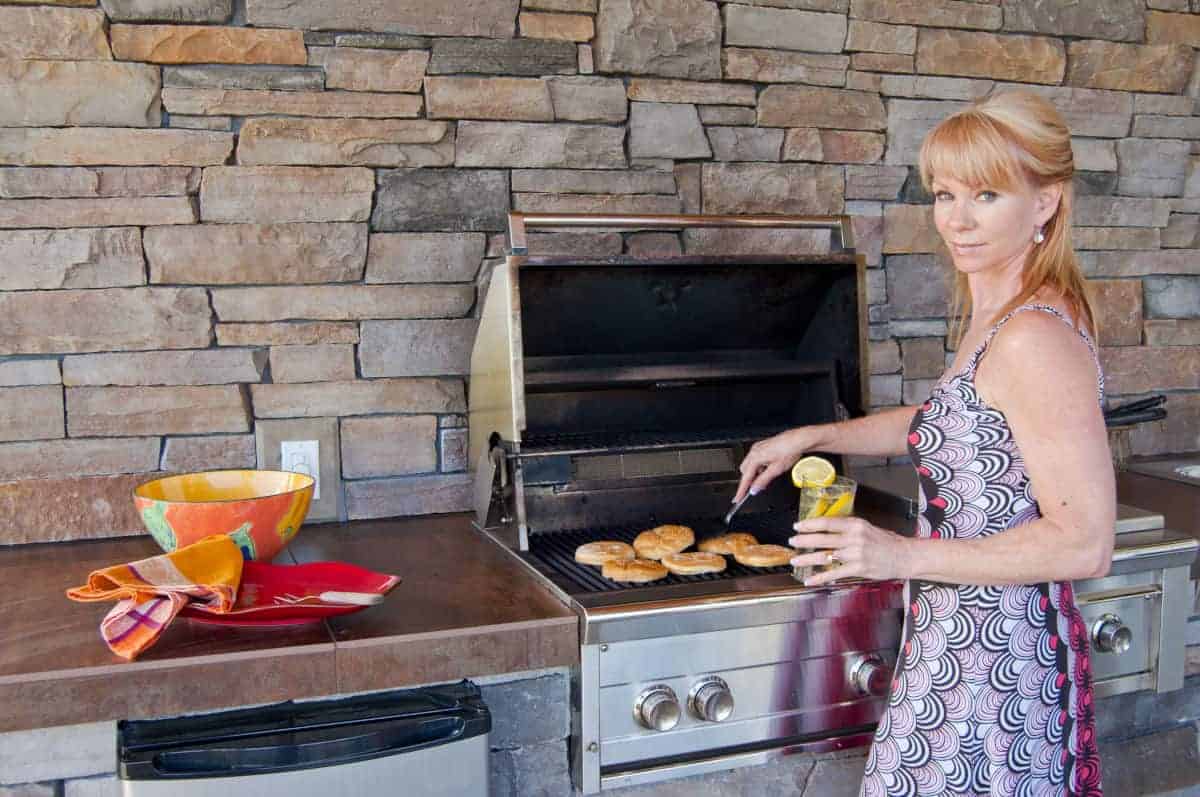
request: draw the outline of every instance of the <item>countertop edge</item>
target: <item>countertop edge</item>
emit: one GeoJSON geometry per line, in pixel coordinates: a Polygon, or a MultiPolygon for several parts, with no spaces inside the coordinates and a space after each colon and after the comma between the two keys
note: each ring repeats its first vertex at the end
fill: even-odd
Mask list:
{"type": "MultiPolygon", "coordinates": [[[[436,614],[420,629],[393,632],[386,624],[375,626],[370,637],[329,620],[320,621],[320,636],[291,644],[266,637],[261,647],[195,655],[195,646],[183,655],[125,662],[113,657],[109,662],[63,667],[68,658],[49,656],[45,666],[0,675],[0,733],[123,719],[146,719],[204,712],[297,699],[309,699],[575,665],[578,661],[578,617],[562,602],[529,603],[510,620],[493,613],[479,613],[482,621],[470,626],[471,612],[451,611],[443,620],[436,614]]],[[[461,539],[470,523],[457,516],[442,516],[342,524],[335,532],[356,534],[366,529],[377,535],[390,535],[393,531],[428,538],[461,539]]],[[[498,548],[495,555],[485,550],[484,560],[491,563],[475,575],[487,582],[491,573],[506,592],[518,587],[540,591],[543,586],[498,548]]],[[[22,625],[3,622],[21,616],[0,605],[0,623],[13,635],[0,644],[20,644],[22,625]]],[[[104,647],[97,631],[93,644],[104,647]]],[[[408,562],[421,568],[422,561],[408,562]]]]}

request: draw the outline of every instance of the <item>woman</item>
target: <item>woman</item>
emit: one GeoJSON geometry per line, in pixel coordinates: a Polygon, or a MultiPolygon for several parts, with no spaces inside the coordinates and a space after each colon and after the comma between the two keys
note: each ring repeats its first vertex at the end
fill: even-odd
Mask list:
{"type": "Polygon", "coordinates": [[[1068,129],[1050,103],[1028,92],[1002,93],[950,116],[929,134],[920,153],[921,177],[934,197],[933,217],[957,270],[958,343],[956,359],[921,407],[903,407],[836,424],[795,429],[756,444],[744,459],[738,495],[759,490],[808,451],[876,455],[910,455],[918,473],[920,516],[912,539],[855,518],[818,518],[797,523],[792,545],[818,551],[795,556],[794,565],[832,565],[806,582],[816,586],[844,576],[907,580],[905,627],[888,705],[878,727],[861,787],[863,795],[1008,794],[1100,794],[1100,766],[1095,739],[1087,631],[1074,604],[1070,580],[1104,576],[1111,561],[1115,514],[1114,478],[1101,410],[1103,385],[1093,340],[1094,318],[1070,240],[1073,160],[1068,129]]]}

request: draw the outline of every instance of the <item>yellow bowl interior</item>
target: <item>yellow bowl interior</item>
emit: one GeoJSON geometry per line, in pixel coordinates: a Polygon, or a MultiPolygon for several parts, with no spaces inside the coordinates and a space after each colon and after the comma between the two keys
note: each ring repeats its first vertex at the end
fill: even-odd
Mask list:
{"type": "Polygon", "coordinates": [[[237,501],[258,498],[301,490],[314,484],[313,478],[304,474],[279,471],[257,470],[225,470],[183,474],[155,480],[136,487],[134,493],[139,497],[154,500],[183,503],[199,503],[237,501]]]}

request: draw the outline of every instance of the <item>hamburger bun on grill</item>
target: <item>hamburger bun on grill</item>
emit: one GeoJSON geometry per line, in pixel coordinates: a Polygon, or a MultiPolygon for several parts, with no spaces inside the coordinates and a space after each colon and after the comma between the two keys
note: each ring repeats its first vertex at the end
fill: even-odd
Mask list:
{"type": "Polygon", "coordinates": [[[640,533],[634,541],[633,546],[638,556],[642,558],[658,560],[668,554],[681,552],[692,545],[695,541],[694,532],[689,527],[677,525],[662,525],[640,533]]]}
{"type": "Polygon", "coordinates": [[[655,581],[668,576],[668,569],[658,562],[637,558],[625,560],[612,560],[605,562],[602,566],[602,575],[611,580],[621,582],[643,583],[655,581]]]}
{"type": "Polygon", "coordinates": [[[596,541],[580,545],[575,551],[574,556],[575,561],[586,565],[601,566],[611,560],[630,560],[636,557],[633,547],[624,542],[616,541],[596,541]]]}
{"type": "Polygon", "coordinates": [[[753,567],[771,567],[789,564],[790,560],[796,553],[793,549],[778,545],[764,544],[742,546],[734,552],[734,558],[738,563],[753,567]]]}
{"type": "Polygon", "coordinates": [[[680,575],[693,575],[720,572],[726,569],[727,564],[725,558],[719,554],[706,552],[669,553],[662,558],[662,563],[670,572],[680,575]]]}
{"type": "Polygon", "coordinates": [[[700,551],[732,556],[740,548],[747,545],[757,545],[758,541],[753,535],[746,533],[734,532],[703,540],[697,547],[700,551]]]}

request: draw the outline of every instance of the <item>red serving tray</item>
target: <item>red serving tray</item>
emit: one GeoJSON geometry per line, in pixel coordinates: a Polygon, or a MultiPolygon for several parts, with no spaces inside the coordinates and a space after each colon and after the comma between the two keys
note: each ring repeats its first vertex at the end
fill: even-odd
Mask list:
{"type": "Polygon", "coordinates": [[[356,612],[370,607],[366,605],[322,602],[312,599],[301,604],[282,604],[275,601],[280,595],[316,596],[325,591],[337,591],[386,594],[400,582],[400,577],[376,572],[350,564],[338,562],[318,562],[295,565],[276,565],[246,560],[233,610],[223,613],[194,602],[186,604],[179,614],[203,623],[239,626],[282,626],[316,622],[328,617],[356,612]]]}

